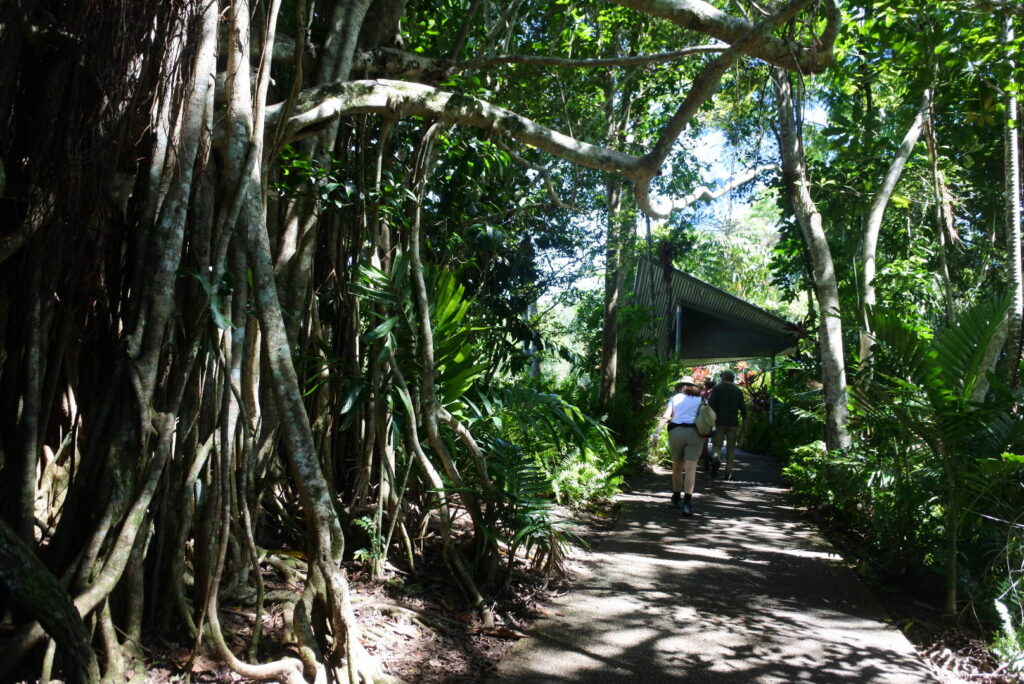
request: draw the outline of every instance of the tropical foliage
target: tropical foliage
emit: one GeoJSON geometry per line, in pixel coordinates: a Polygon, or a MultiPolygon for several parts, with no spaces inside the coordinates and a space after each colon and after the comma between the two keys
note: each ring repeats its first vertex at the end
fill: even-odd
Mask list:
{"type": "Polygon", "coordinates": [[[491,602],[520,572],[557,573],[572,537],[565,515],[614,496],[628,471],[649,465],[648,438],[672,381],[692,370],[649,354],[651,311],[630,299],[633,266],[642,255],[675,265],[792,320],[801,334],[799,353],[775,368],[756,360],[745,446],[783,457],[797,493],[866,541],[866,557],[883,577],[939,578],[949,613],[978,615],[1009,667],[1019,667],[1024,619],[1020,412],[1021,291],[1017,117],[1022,13],[1007,0],[809,0],[711,3],[638,0],[380,0],[278,1],[13,0],[0,4],[0,557],[4,559],[2,612],[18,622],[0,652],[0,679],[121,680],[145,636],[177,635],[251,680],[369,682],[381,678],[350,605],[348,572],[366,566],[376,581],[443,563],[476,620],[492,621],[491,602]],[[279,603],[295,658],[264,645],[256,628],[243,661],[224,639],[223,607],[245,605],[258,626],[269,602],[279,603]],[[288,595],[265,591],[269,573],[287,575],[288,595]],[[701,153],[710,137],[721,142],[722,154],[701,153]]]}

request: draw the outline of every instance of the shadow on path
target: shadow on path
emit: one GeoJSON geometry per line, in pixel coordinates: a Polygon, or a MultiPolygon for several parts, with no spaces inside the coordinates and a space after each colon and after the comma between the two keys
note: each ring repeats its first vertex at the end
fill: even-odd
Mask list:
{"type": "Polygon", "coordinates": [[[886,624],[883,609],[833,549],[790,505],[774,459],[739,452],[735,481],[710,480],[699,474],[694,517],[686,518],[669,505],[667,471],[634,480],[631,491],[619,497],[624,506],[619,524],[600,545],[571,590],[553,606],[553,616],[538,622],[498,667],[494,682],[931,682],[935,681],[901,632],[886,624]]]}

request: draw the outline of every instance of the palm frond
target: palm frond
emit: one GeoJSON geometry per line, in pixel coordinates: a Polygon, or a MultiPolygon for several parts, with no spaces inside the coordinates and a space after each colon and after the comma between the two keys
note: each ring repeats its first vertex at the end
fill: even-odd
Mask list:
{"type": "Polygon", "coordinates": [[[984,371],[982,364],[989,345],[999,328],[1011,301],[1007,295],[998,298],[981,301],[970,309],[960,313],[950,326],[936,333],[932,345],[944,384],[954,393],[965,400],[971,396],[975,385],[984,371]]]}

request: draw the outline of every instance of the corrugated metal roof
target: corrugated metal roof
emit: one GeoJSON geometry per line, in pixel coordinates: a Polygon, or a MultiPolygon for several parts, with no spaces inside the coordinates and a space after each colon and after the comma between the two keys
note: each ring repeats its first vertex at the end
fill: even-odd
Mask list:
{"type": "Polygon", "coordinates": [[[662,359],[677,358],[691,365],[767,357],[791,353],[795,348],[799,333],[797,326],[734,295],[672,267],[666,267],[650,257],[641,257],[638,263],[633,297],[635,304],[649,307],[651,312],[650,333],[654,352],[662,359]],[[680,349],[676,350],[677,310],[681,324],[680,349]]]}

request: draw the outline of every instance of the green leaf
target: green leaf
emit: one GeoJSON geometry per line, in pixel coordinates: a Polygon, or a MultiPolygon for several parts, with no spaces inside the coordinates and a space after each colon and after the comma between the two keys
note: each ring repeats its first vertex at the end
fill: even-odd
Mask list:
{"type": "Polygon", "coordinates": [[[399,316],[392,316],[362,336],[365,343],[370,343],[382,338],[389,334],[399,320],[399,316]]]}

